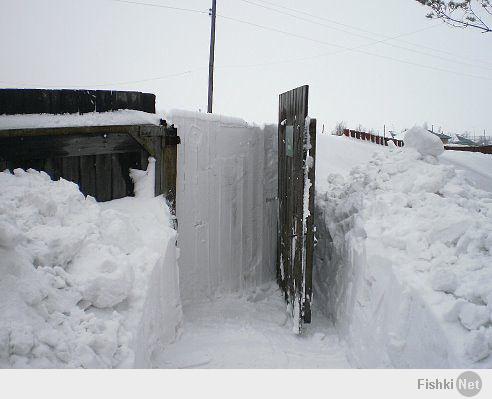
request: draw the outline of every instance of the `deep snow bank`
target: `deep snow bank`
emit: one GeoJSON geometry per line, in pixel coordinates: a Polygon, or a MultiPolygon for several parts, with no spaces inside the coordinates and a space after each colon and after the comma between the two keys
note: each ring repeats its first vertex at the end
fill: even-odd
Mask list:
{"type": "Polygon", "coordinates": [[[170,213],[162,198],[127,198],[100,204],[90,197],[85,198],[76,185],[65,180],[51,181],[47,173],[17,169],[13,173],[0,172],[0,367],[149,367],[155,350],[174,338],[181,321],[181,315],[175,247],[176,232],[170,227],[170,213]]]}
{"type": "Polygon", "coordinates": [[[187,111],[172,111],[166,118],[177,126],[181,142],[178,148],[177,205],[178,231],[178,245],[181,249],[179,262],[180,268],[180,287],[183,301],[187,301],[213,297],[221,293],[238,291],[271,281],[275,278],[277,199],[277,143],[275,126],[260,127],[249,124],[241,119],[187,111]]]}
{"type": "MultiPolygon", "coordinates": [[[[344,176],[317,173],[317,206],[318,242],[315,255],[315,299],[333,319],[342,336],[347,339],[356,364],[365,367],[490,367],[492,343],[491,315],[492,309],[492,194],[477,188],[468,181],[465,174],[453,166],[440,164],[435,157],[418,151],[409,147],[402,149],[376,148],[372,151],[368,150],[360,163],[344,176]],[[364,164],[369,155],[372,159],[364,164]]],[[[349,140],[320,136],[318,140],[318,161],[326,156],[324,167],[328,170],[329,154],[342,151],[351,152],[349,140]]]]}

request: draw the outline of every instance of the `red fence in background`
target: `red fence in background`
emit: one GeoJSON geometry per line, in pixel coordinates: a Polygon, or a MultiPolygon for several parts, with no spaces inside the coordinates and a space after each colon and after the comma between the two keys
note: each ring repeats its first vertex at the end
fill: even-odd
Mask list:
{"type": "Polygon", "coordinates": [[[462,151],[474,152],[478,152],[486,154],[492,154],[492,145],[484,146],[462,146],[464,147],[458,146],[450,146],[446,145],[443,147],[447,150],[462,151]]]}
{"type": "Polygon", "coordinates": [[[388,142],[391,141],[398,147],[403,147],[404,145],[403,141],[391,138],[378,136],[370,133],[357,131],[348,129],[344,129],[343,133],[345,136],[357,139],[374,143],[378,145],[388,146],[388,142]]]}
{"type": "MultiPolygon", "coordinates": [[[[388,146],[388,141],[393,141],[397,147],[403,147],[405,143],[401,140],[379,136],[370,133],[357,131],[349,129],[344,129],[343,134],[347,137],[353,138],[374,143],[378,145],[388,146]]],[[[478,152],[486,154],[492,154],[492,145],[484,146],[458,146],[444,145],[445,150],[461,151],[474,152],[478,152]]]]}

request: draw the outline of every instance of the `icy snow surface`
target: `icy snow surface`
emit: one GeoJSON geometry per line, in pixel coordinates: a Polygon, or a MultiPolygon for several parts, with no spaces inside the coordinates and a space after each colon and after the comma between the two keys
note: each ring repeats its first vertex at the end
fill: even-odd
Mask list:
{"type": "Polygon", "coordinates": [[[346,368],[350,367],[345,354],[345,347],[340,341],[331,323],[320,313],[314,310],[313,324],[304,326],[302,336],[296,335],[291,329],[291,316],[287,314],[285,301],[273,282],[271,287],[267,285],[246,292],[242,295],[229,294],[212,301],[205,301],[185,307],[183,333],[179,340],[167,347],[156,363],[156,367],[169,368],[346,368]]]}
{"type": "Polygon", "coordinates": [[[155,114],[132,110],[120,110],[116,111],[101,113],[97,112],[82,114],[62,114],[58,115],[50,114],[3,115],[0,115],[0,129],[46,128],[55,127],[101,126],[108,125],[112,125],[159,124],[159,117],[155,114]]]}
{"type": "Polygon", "coordinates": [[[334,318],[336,329],[346,338],[356,365],[364,367],[491,367],[492,329],[491,325],[492,301],[492,193],[486,190],[490,181],[484,172],[481,180],[471,179],[473,168],[489,171],[490,159],[475,153],[455,155],[451,150],[437,158],[431,154],[439,153],[437,144],[430,152],[415,143],[418,150],[407,145],[402,149],[383,147],[342,137],[318,136],[317,187],[318,243],[315,256],[315,301],[322,304],[326,313],[334,318]]]}
{"type": "Polygon", "coordinates": [[[150,198],[126,198],[101,204],[80,193],[76,184],[63,180],[53,181],[43,172],[16,170],[13,175],[7,171],[0,174],[0,367],[31,368],[60,367],[149,367],[153,353],[175,337],[181,321],[181,310],[178,285],[175,246],[176,233],[170,226],[170,213],[162,197],[150,198]]]}

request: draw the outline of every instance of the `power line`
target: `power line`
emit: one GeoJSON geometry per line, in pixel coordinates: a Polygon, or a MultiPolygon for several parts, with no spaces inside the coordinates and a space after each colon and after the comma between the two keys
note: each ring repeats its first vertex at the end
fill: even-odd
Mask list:
{"type": "Polygon", "coordinates": [[[142,83],[154,81],[162,80],[170,78],[182,76],[194,73],[198,71],[206,69],[207,68],[198,68],[194,69],[176,73],[161,76],[138,80],[124,81],[93,84],[67,85],[48,85],[40,84],[24,83],[14,82],[0,81],[0,83],[8,85],[23,86],[35,87],[50,88],[79,88],[100,87],[118,85],[122,85],[142,83]]]}
{"type": "MultiPolygon", "coordinates": [[[[398,35],[394,37],[387,37],[383,40],[378,40],[371,43],[371,45],[378,44],[382,44],[391,47],[435,58],[449,62],[453,62],[458,64],[485,69],[492,70],[492,66],[482,66],[467,62],[460,59],[443,57],[438,55],[402,46],[397,44],[388,43],[388,41],[396,39],[403,36],[407,36],[409,34],[404,34],[402,35],[398,35]]],[[[300,16],[261,4],[259,4],[249,0],[239,0],[239,1],[276,12],[280,14],[289,16],[293,18],[330,29],[365,39],[374,40],[373,38],[362,34],[351,32],[347,30],[331,26],[324,23],[317,22],[300,16]]],[[[440,25],[432,25],[410,33],[411,34],[434,28],[435,28],[440,25]]]]}
{"type": "MultiPolygon", "coordinates": [[[[302,14],[310,17],[328,22],[354,30],[376,36],[383,37],[387,39],[393,40],[387,36],[364,29],[359,27],[344,23],[311,13],[301,10],[287,7],[283,5],[276,4],[272,2],[264,0],[256,0],[256,1],[299,14],[302,14]]],[[[415,47],[420,47],[429,50],[449,55],[456,57],[462,57],[451,52],[439,49],[421,44],[417,44],[409,41],[397,38],[399,39],[393,39],[415,47]]],[[[486,61],[480,59],[474,58],[469,58],[470,60],[492,66],[492,62],[486,61]]],[[[252,4],[252,2],[244,0],[239,0],[241,1],[248,2],[252,4]]]]}
{"type": "MultiPolygon", "coordinates": [[[[224,19],[240,23],[271,31],[309,41],[342,49],[345,51],[353,51],[372,56],[390,60],[397,62],[443,72],[451,73],[457,75],[475,78],[485,80],[492,80],[491,78],[477,75],[468,74],[431,66],[410,61],[403,60],[389,56],[386,56],[361,50],[361,48],[370,45],[368,44],[350,48],[334,43],[312,38],[294,33],[263,25],[220,14],[216,15],[224,19]]],[[[332,55],[336,53],[328,53],[324,55],[332,55]]]]}
{"type": "Polygon", "coordinates": [[[108,0],[110,1],[127,4],[145,6],[152,7],[161,8],[180,11],[187,12],[203,14],[208,14],[208,11],[186,8],[172,6],[152,3],[146,3],[127,0],[108,0]]]}
{"type": "MultiPolygon", "coordinates": [[[[318,55],[280,61],[275,61],[266,63],[243,65],[218,66],[217,68],[223,69],[228,68],[238,68],[257,67],[315,59],[327,56],[334,55],[349,51],[356,52],[371,56],[385,59],[405,64],[442,72],[468,77],[490,81],[491,79],[487,77],[463,73],[446,69],[404,60],[371,52],[360,50],[367,47],[390,40],[416,33],[430,28],[428,27],[411,32],[353,47],[348,47],[333,43],[308,37],[279,29],[232,17],[227,16],[220,14],[216,14],[221,18],[235,22],[244,24],[309,41],[333,47],[339,48],[339,51],[324,53],[318,55]]],[[[123,85],[141,83],[160,80],[187,75],[207,68],[203,67],[172,74],[137,80],[79,85],[49,86],[41,84],[31,84],[0,81],[0,83],[11,85],[32,86],[50,88],[67,88],[90,87],[98,87],[114,85],[123,85]]],[[[109,0],[116,2],[170,9],[182,11],[188,11],[203,14],[208,14],[208,11],[153,4],[154,3],[144,3],[127,0],[109,0]]],[[[252,2],[246,1],[252,4],[252,2]]]]}
{"type": "MultiPolygon", "coordinates": [[[[391,37],[386,36],[384,40],[379,40],[360,46],[350,48],[332,43],[303,36],[254,23],[227,16],[216,14],[223,18],[231,20],[236,22],[243,23],[296,37],[343,49],[346,51],[358,51],[365,54],[387,59],[408,64],[455,74],[465,76],[489,80],[488,78],[480,76],[457,72],[445,69],[402,60],[388,56],[384,56],[373,53],[359,51],[360,48],[381,43],[390,46],[448,61],[470,66],[479,67],[479,66],[461,61],[453,60],[423,52],[388,43],[389,40],[396,40],[401,37],[405,36],[436,27],[436,25],[430,27],[426,27],[412,32],[391,37]]],[[[263,0],[262,2],[270,5],[306,15],[333,23],[342,26],[376,35],[375,33],[346,24],[335,21],[300,10],[295,9],[282,6],[263,0]]],[[[144,3],[128,0],[110,0],[116,2],[149,6],[201,13],[202,14],[208,14],[208,11],[153,4],[155,3],[144,3]]],[[[291,14],[247,0],[239,0],[246,3],[265,8],[288,15],[295,18],[300,18],[298,15],[291,14]]],[[[341,30],[329,26],[325,24],[320,24],[326,28],[341,30]]],[[[303,18],[302,19],[308,22],[319,24],[313,21],[303,18]]],[[[367,39],[373,39],[366,36],[355,34],[355,35],[363,37],[367,39]]],[[[329,53],[313,57],[315,58],[332,54],[329,53]]],[[[354,34],[354,33],[343,30],[344,33],[354,34]]]]}

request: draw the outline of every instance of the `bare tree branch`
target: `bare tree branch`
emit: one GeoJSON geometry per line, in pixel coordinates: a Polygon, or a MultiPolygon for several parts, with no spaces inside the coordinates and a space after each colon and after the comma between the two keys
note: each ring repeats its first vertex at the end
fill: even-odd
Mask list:
{"type": "Polygon", "coordinates": [[[469,28],[475,28],[485,33],[492,32],[492,22],[486,21],[485,17],[492,14],[492,0],[463,0],[459,1],[447,0],[415,0],[431,10],[426,18],[439,19],[454,27],[469,28]]]}

